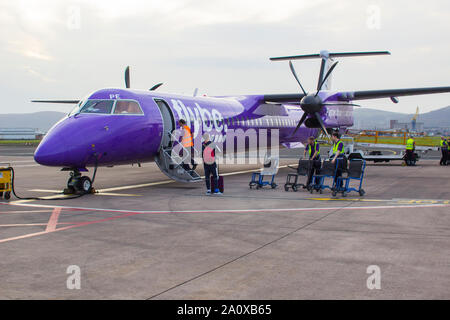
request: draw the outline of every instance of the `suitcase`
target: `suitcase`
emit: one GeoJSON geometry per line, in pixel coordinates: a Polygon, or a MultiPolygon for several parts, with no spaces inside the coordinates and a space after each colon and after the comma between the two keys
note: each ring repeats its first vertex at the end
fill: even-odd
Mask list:
{"type": "MultiPolygon", "coordinates": [[[[218,186],[214,186],[218,188],[221,193],[225,192],[224,191],[224,181],[223,176],[219,176],[218,179],[218,186]]],[[[212,187],[214,184],[214,178],[211,174],[210,181],[212,187]]],[[[213,189],[212,191],[214,191],[213,189]]]]}
{"type": "MultiPolygon", "coordinates": [[[[217,173],[218,179],[217,181],[218,185],[217,187],[221,193],[224,193],[224,181],[223,176],[220,176],[219,173],[218,164],[217,167],[217,173]]],[[[214,178],[211,174],[210,181],[212,187],[214,184],[214,178]]]]}

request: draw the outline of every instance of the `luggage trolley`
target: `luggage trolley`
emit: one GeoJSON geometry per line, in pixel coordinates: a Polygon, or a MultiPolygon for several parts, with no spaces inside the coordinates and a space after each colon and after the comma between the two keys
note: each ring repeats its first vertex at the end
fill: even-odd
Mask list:
{"type": "Polygon", "coordinates": [[[365,193],[364,189],[362,189],[362,185],[366,163],[366,161],[362,159],[356,159],[350,161],[349,166],[347,173],[347,177],[340,176],[336,180],[336,184],[331,194],[335,197],[338,192],[342,193],[342,196],[345,197],[347,193],[353,191],[358,192],[360,196],[363,196],[365,193]],[[359,188],[350,187],[350,181],[353,180],[359,181],[359,188]]]}
{"type": "MultiPolygon", "coordinates": [[[[320,193],[323,193],[323,190],[327,188],[333,190],[334,186],[334,182],[336,179],[336,175],[338,166],[337,165],[338,163],[334,164],[329,160],[324,160],[323,164],[319,174],[316,174],[312,176],[311,184],[307,187],[312,194],[314,190],[320,193]],[[331,185],[325,185],[326,178],[332,179],[331,185]]],[[[341,159],[337,159],[338,162],[341,159]]]]}
{"type": "Polygon", "coordinates": [[[0,166],[0,198],[4,196],[4,199],[9,200],[11,196],[12,186],[12,172],[11,165],[9,164],[4,163],[3,165],[8,165],[5,167],[0,166]]]}
{"type": "Polygon", "coordinates": [[[252,173],[252,177],[249,186],[251,188],[256,185],[256,189],[259,189],[265,186],[270,185],[272,189],[276,189],[277,185],[274,181],[275,175],[276,175],[278,171],[278,167],[279,159],[277,158],[272,159],[268,158],[261,172],[256,172],[252,173]],[[264,180],[264,176],[271,176],[271,179],[267,180],[264,180]]]}
{"type": "Polygon", "coordinates": [[[298,180],[299,176],[305,176],[307,177],[311,169],[312,164],[312,160],[308,160],[300,159],[298,164],[297,173],[290,173],[287,175],[286,182],[284,186],[285,191],[289,191],[290,187],[293,191],[297,192],[299,187],[306,187],[306,185],[301,183],[299,185],[298,180]]]}

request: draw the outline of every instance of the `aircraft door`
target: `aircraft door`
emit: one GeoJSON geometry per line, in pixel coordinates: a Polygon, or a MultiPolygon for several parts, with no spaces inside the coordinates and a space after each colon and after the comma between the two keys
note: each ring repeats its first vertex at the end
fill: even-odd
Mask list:
{"type": "Polygon", "coordinates": [[[172,111],[168,105],[164,100],[160,99],[155,99],[155,102],[160,110],[163,121],[163,132],[161,142],[161,148],[166,148],[171,147],[171,138],[170,133],[172,133],[175,129],[175,120],[172,111]]]}

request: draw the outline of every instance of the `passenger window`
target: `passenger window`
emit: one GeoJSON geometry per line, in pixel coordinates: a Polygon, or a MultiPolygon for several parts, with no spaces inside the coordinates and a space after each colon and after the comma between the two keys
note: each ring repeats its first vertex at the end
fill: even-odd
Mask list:
{"type": "Polygon", "coordinates": [[[80,113],[85,113],[104,114],[110,114],[112,110],[112,108],[114,101],[112,100],[88,100],[84,105],[81,110],[80,113]]]}
{"type": "Polygon", "coordinates": [[[118,100],[116,103],[116,108],[115,106],[114,114],[131,114],[136,115],[143,114],[143,112],[137,102],[133,101],[128,101],[118,100]]]}

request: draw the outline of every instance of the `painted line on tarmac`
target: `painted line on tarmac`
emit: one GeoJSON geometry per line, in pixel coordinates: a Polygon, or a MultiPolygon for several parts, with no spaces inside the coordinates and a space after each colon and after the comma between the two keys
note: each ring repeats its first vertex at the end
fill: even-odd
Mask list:
{"type": "Polygon", "coordinates": [[[118,209],[96,208],[82,207],[64,206],[60,206],[36,204],[0,203],[4,205],[21,206],[41,208],[58,208],[70,210],[81,211],[110,212],[116,213],[139,214],[161,214],[194,213],[253,213],[276,212],[292,212],[315,211],[338,210],[336,209],[347,210],[362,210],[385,209],[410,208],[439,207],[449,207],[450,204],[422,204],[400,205],[369,206],[351,207],[319,207],[297,208],[279,208],[257,209],[235,209],[201,210],[175,210],[171,211],[163,210],[124,210],[118,209]]]}
{"type": "MultiPolygon", "coordinates": [[[[31,223],[29,224],[0,224],[0,227],[19,227],[36,226],[47,226],[47,223],[31,223]]],[[[76,224],[74,223],[58,222],[58,224],[76,224]]]]}
{"type": "Polygon", "coordinates": [[[55,230],[57,225],[60,214],[62,209],[60,208],[55,208],[53,211],[51,216],[47,224],[46,229],[45,231],[50,232],[55,230]]]}
{"type": "Polygon", "coordinates": [[[12,214],[29,213],[40,213],[49,212],[53,211],[49,209],[47,210],[35,210],[19,211],[11,211],[1,212],[0,214],[12,214]]]}
{"type": "Polygon", "coordinates": [[[361,202],[391,202],[394,200],[390,199],[371,199],[351,198],[305,198],[305,200],[322,201],[342,201],[361,202]]]}
{"type": "Polygon", "coordinates": [[[37,236],[47,234],[54,232],[66,230],[75,227],[73,226],[67,226],[65,227],[59,228],[52,231],[45,231],[28,234],[23,235],[9,238],[4,239],[0,239],[0,243],[3,243],[15,240],[23,239],[37,236]]]}

